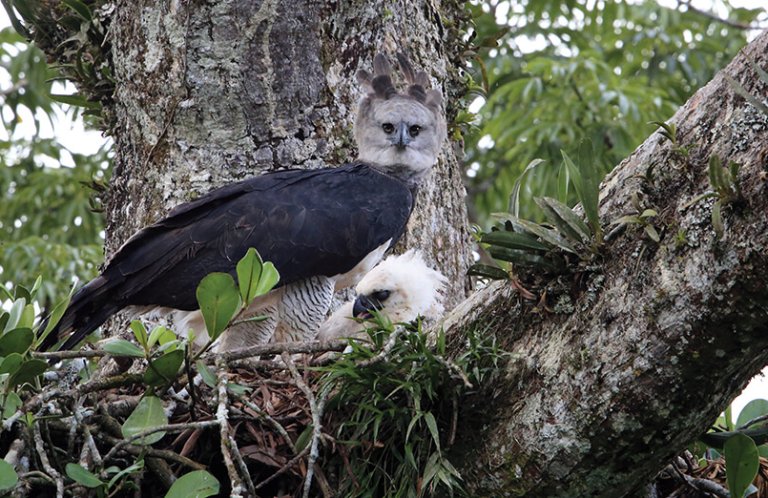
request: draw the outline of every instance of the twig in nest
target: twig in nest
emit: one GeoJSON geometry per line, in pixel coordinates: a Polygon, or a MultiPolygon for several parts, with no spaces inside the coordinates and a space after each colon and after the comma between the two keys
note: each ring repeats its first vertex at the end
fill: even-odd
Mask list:
{"type": "Polygon", "coordinates": [[[283,361],[288,367],[297,385],[304,393],[309,403],[312,417],[312,437],[307,465],[307,473],[304,484],[303,493],[303,498],[308,498],[313,477],[315,464],[319,455],[319,442],[322,435],[321,431],[322,427],[322,417],[325,401],[325,397],[321,395],[318,399],[309,387],[303,380],[291,356],[284,351],[281,356],[283,361]]]}
{"type": "Polygon", "coordinates": [[[284,352],[291,353],[313,353],[331,351],[342,351],[347,345],[346,341],[338,340],[330,341],[293,342],[279,343],[263,344],[228,352],[208,353],[203,358],[208,362],[222,360],[225,362],[247,358],[255,356],[281,354],[284,352]]]}
{"type": "Polygon", "coordinates": [[[218,397],[218,404],[216,412],[216,419],[219,425],[220,435],[220,446],[222,455],[231,483],[230,497],[241,497],[244,490],[242,481],[236,469],[230,452],[229,443],[230,439],[229,434],[227,401],[228,403],[227,386],[227,376],[224,358],[217,358],[216,363],[218,378],[218,383],[217,387],[218,397]]]}
{"type": "Polygon", "coordinates": [[[302,451],[290,460],[277,471],[271,475],[266,479],[257,484],[255,487],[257,490],[263,487],[284,473],[291,468],[305,456],[308,452],[310,448],[307,445],[302,451]]]}
{"type": "MultiPolygon", "coordinates": [[[[159,458],[179,464],[194,470],[206,470],[206,466],[188,458],[180,455],[172,451],[155,449],[150,447],[133,445],[125,445],[122,450],[134,456],[145,455],[159,458]]],[[[96,433],[97,439],[103,439],[107,444],[114,445],[121,443],[124,440],[102,433],[96,433]]]]}
{"type": "MultiPolygon", "coordinates": [[[[218,425],[218,421],[212,420],[174,424],[170,424],[158,426],[142,431],[126,439],[122,440],[118,444],[114,445],[104,457],[104,461],[108,461],[115,457],[116,453],[127,446],[132,444],[137,440],[141,439],[151,434],[159,432],[175,433],[185,431],[189,429],[201,429],[218,425]]],[[[137,445],[143,448],[145,445],[137,445]]]]}
{"type": "Polygon", "coordinates": [[[121,374],[111,377],[95,379],[68,390],[53,389],[41,392],[24,403],[24,411],[36,411],[43,404],[54,398],[63,398],[74,399],[89,393],[127,385],[139,384],[143,383],[143,374],[121,374]]]}
{"type": "Polygon", "coordinates": [[[248,496],[255,497],[256,495],[254,484],[250,476],[247,466],[244,461],[241,454],[236,441],[232,434],[229,434],[229,442],[231,451],[240,470],[241,475],[242,475],[248,490],[248,496]]]}
{"type": "Polygon", "coordinates": [[[715,482],[704,478],[694,478],[681,472],[673,462],[670,466],[674,469],[673,475],[676,475],[681,482],[693,489],[697,491],[710,493],[720,498],[730,498],[731,496],[729,491],[715,482]]]}
{"type": "Polygon", "coordinates": [[[291,451],[295,453],[296,449],[294,444],[285,428],[276,420],[251,401],[243,397],[236,398],[248,408],[257,414],[258,417],[267,421],[283,438],[291,450],[291,451]]]}
{"type": "Polygon", "coordinates": [[[44,470],[56,483],[56,494],[57,498],[63,498],[64,492],[64,480],[57,470],[52,467],[48,458],[43,441],[39,422],[31,424],[33,425],[33,437],[35,444],[36,451],[44,470]]]}

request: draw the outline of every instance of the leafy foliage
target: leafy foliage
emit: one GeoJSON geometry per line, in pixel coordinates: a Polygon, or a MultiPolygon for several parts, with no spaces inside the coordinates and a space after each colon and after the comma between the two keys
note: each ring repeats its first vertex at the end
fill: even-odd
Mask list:
{"type": "Polygon", "coordinates": [[[336,426],[335,436],[342,447],[337,447],[351,467],[340,472],[352,471],[354,479],[342,479],[339,496],[358,497],[386,496],[391,497],[448,496],[461,491],[460,476],[447,457],[447,448],[451,443],[450,428],[458,414],[454,402],[472,386],[487,381],[504,357],[492,339],[483,339],[470,334],[468,351],[452,363],[445,358],[445,336],[439,333],[432,348],[430,337],[419,329],[404,333],[379,315],[376,320],[377,329],[368,329],[373,348],[354,341],[350,342],[351,351],[333,364],[324,368],[323,389],[333,389],[334,394],[328,402],[328,407],[337,411],[341,420],[336,426]],[[376,361],[376,356],[389,347],[391,348],[383,361],[376,361]]]}
{"type": "Polygon", "coordinates": [[[75,278],[87,278],[93,276],[102,257],[100,233],[103,229],[103,220],[97,212],[99,207],[95,197],[109,173],[111,156],[106,148],[91,156],[70,152],[55,140],[40,137],[41,119],[53,120],[53,111],[59,107],[51,95],[52,81],[58,75],[46,65],[44,53],[25,42],[9,28],[0,32],[0,73],[10,81],[10,87],[0,89],[0,112],[7,135],[0,135],[0,207],[0,283],[34,281],[38,275],[44,276],[44,283],[37,296],[44,306],[52,305],[55,296],[64,294],[75,278]],[[24,118],[32,120],[36,132],[31,138],[22,138],[15,131],[24,118]],[[61,162],[71,162],[73,167],[63,167],[61,162]]]}
{"type": "Polygon", "coordinates": [[[698,88],[708,81],[745,44],[747,31],[734,25],[753,23],[765,8],[727,8],[728,25],[692,9],[666,7],[652,0],[603,2],[548,0],[521,2],[485,0],[474,5],[477,47],[482,58],[475,64],[476,90],[487,100],[479,112],[479,129],[467,139],[468,188],[475,210],[476,221],[486,224],[490,213],[505,209],[507,194],[527,164],[538,158],[545,162],[521,196],[521,217],[539,220],[542,215],[533,202],[531,192],[559,199],[567,204],[573,204],[573,193],[566,201],[561,196],[568,174],[559,151],[576,158],[580,141],[590,139],[595,145],[595,163],[603,173],[629,154],[648,134],[647,122],[671,114],[698,88]]]}

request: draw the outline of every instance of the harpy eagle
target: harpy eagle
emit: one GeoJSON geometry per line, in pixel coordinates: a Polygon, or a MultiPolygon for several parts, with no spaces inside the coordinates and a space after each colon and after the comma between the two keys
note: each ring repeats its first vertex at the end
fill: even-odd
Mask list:
{"type": "Polygon", "coordinates": [[[434,165],[446,134],[440,91],[430,88],[427,73],[414,71],[404,54],[396,55],[408,88],[400,94],[392,83],[390,63],[383,54],[375,56],[373,75],[359,70],[357,78],[367,93],[360,102],[354,133],[360,155],[354,162],[335,168],[277,171],[221,187],[191,202],[175,207],[167,217],[135,233],[115,254],[100,275],[77,291],[64,314],[43,345],[47,349],[66,336],[62,349],[71,349],[113,314],[129,306],[144,310],[160,308],[193,312],[199,308],[194,294],[201,279],[210,272],[227,272],[236,278],[235,266],[251,246],[257,249],[264,260],[272,262],[280,273],[279,288],[253,304],[253,314],[263,311],[273,312],[271,319],[252,326],[237,326],[222,336],[224,350],[268,341],[279,328],[284,339],[303,340],[313,339],[329,308],[334,290],[350,285],[371,269],[402,235],[413,208],[416,189],[434,165]]]}
{"type": "Polygon", "coordinates": [[[328,340],[353,337],[365,337],[363,330],[365,326],[352,318],[366,318],[373,309],[382,312],[394,323],[409,323],[421,318],[432,322],[443,315],[443,292],[447,284],[447,279],[442,273],[429,267],[424,261],[420,253],[412,249],[403,254],[390,256],[375,267],[359,281],[355,289],[357,297],[354,301],[347,301],[333,313],[320,328],[317,339],[328,340]]]}

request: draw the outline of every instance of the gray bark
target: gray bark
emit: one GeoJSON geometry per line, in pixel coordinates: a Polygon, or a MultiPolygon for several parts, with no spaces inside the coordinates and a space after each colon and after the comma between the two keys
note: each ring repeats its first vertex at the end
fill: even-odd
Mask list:
{"type": "Polygon", "coordinates": [[[597,268],[579,278],[564,279],[547,287],[550,310],[522,300],[511,285],[501,282],[491,284],[458,307],[446,323],[455,350],[460,350],[462,332],[474,327],[495,335],[512,357],[498,382],[484,388],[465,404],[464,423],[454,454],[474,497],[619,496],[635,491],[652,478],[661,465],[706,429],[746,383],[768,363],[768,196],[766,191],[768,147],[768,117],[736,94],[724,77],[728,74],[765,102],[768,86],[760,81],[751,63],[768,68],[768,33],[763,34],[673,116],[679,145],[691,148],[687,157],[673,151],[673,145],[656,132],[610,174],[601,187],[601,219],[606,223],[634,211],[630,204],[633,193],[644,193],[646,206],[660,213],[653,223],[663,236],[659,245],[645,238],[641,229],[630,227],[603,247],[597,268]],[[710,217],[713,200],[686,204],[710,188],[707,173],[710,155],[741,164],[739,182],[744,199],[724,208],[724,236],[717,239],[710,217]],[[653,182],[642,180],[651,165],[656,169],[653,182]]]}

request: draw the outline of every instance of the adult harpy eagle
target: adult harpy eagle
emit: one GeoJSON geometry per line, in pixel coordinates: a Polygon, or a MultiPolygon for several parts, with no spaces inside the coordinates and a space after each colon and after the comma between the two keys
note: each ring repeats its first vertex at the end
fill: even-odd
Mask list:
{"type": "Polygon", "coordinates": [[[430,321],[437,320],[443,313],[443,291],[447,283],[446,277],[440,272],[429,267],[424,261],[421,253],[411,249],[403,254],[390,256],[380,263],[361,279],[355,288],[357,299],[345,303],[335,311],[321,327],[318,334],[318,340],[328,340],[351,337],[366,337],[363,332],[365,325],[357,322],[352,318],[366,318],[374,309],[384,313],[393,323],[409,323],[421,318],[430,321]]]}
{"type": "Polygon", "coordinates": [[[79,290],[73,297],[69,307],[44,344],[46,349],[71,332],[61,348],[71,348],[116,312],[131,305],[144,309],[161,307],[189,311],[198,309],[194,291],[202,278],[212,271],[227,272],[236,277],[235,265],[250,247],[255,247],[264,259],[273,262],[281,275],[280,288],[264,300],[274,303],[255,303],[254,310],[272,307],[292,312],[259,325],[258,329],[229,330],[224,337],[231,337],[237,345],[267,341],[278,324],[285,321],[298,339],[312,339],[327,311],[334,288],[354,284],[356,275],[366,273],[402,234],[412,210],[415,190],[434,164],[446,134],[440,91],[428,89],[427,73],[415,73],[406,58],[399,53],[397,59],[408,86],[405,93],[397,93],[390,76],[391,69],[385,55],[375,56],[373,76],[360,70],[358,80],[368,92],[360,104],[354,132],[359,152],[358,161],[338,167],[315,170],[292,170],[270,173],[219,188],[191,202],[178,206],[167,217],[139,231],[120,248],[99,276],[79,290]],[[237,335],[253,336],[241,341],[237,335]]]}

